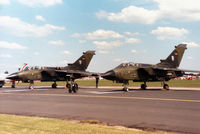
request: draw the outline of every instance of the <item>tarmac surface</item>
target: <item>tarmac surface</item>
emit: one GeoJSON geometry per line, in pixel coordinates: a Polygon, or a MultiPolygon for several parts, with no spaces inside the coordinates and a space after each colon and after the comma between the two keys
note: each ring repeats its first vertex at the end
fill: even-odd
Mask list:
{"type": "Polygon", "coordinates": [[[138,90],[135,88],[129,92],[123,92],[120,87],[101,87],[97,89],[93,87],[80,87],[78,94],[69,94],[63,87],[59,87],[56,89],[52,89],[49,87],[37,87],[33,90],[27,89],[27,87],[19,87],[12,89],[9,87],[0,88],[0,114],[8,114],[32,116],[49,117],[65,119],[82,120],[97,120],[108,123],[112,125],[120,125],[132,128],[169,131],[183,133],[199,134],[200,130],[200,89],[192,88],[177,88],[167,91],[163,91],[158,88],[153,88],[145,90],[138,90]]]}

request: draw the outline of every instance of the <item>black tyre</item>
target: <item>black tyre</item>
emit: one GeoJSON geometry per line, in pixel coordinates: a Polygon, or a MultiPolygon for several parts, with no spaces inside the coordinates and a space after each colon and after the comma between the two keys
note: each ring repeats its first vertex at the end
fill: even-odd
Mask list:
{"type": "Polygon", "coordinates": [[[29,88],[30,89],[34,89],[34,85],[30,85],[29,88]]]}
{"type": "Polygon", "coordinates": [[[0,84],[0,88],[2,88],[5,83],[1,81],[0,84]]]}
{"type": "Polygon", "coordinates": [[[129,89],[126,87],[124,87],[123,90],[125,92],[129,92],[129,89]]]}
{"type": "Polygon", "coordinates": [[[78,84],[76,83],[74,84],[76,91],[78,91],[78,84]]]}
{"type": "Polygon", "coordinates": [[[72,89],[70,84],[66,84],[66,88],[67,88],[69,93],[72,93],[72,89]]]}
{"type": "Polygon", "coordinates": [[[169,88],[168,84],[164,84],[163,88],[167,90],[169,90],[169,88]]]}
{"type": "Polygon", "coordinates": [[[57,84],[53,83],[52,86],[52,88],[57,88],[57,84]]]}
{"type": "Polygon", "coordinates": [[[66,88],[71,89],[71,85],[70,84],[66,84],[66,88]]]}
{"type": "Polygon", "coordinates": [[[142,90],[146,90],[146,86],[147,87],[145,84],[141,84],[141,88],[142,90]]]}
{"type": "Polygon", "coordinates": [[[75,94],[77,92],[76,89],[76,88],[73,84],[72,89],[72,90],[75,94]]]}

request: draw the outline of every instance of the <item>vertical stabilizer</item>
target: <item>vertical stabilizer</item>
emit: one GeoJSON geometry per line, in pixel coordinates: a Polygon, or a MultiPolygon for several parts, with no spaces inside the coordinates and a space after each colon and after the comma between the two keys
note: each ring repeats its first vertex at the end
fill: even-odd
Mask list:
{"type": "Polygon", "coordinates": [[[68,67],[72,69],[81,70],[86,70],[93,56],[94,54],[95,56],[95,51],[87,51],[82,53],[84,54],[77,60],[73,63],[72,64],[68,64],[68,67]]]}
{"type": "Polygon", "coordinates": [[[164,60],[160,60],[162,61],[156,65],[159,67],[174,68],[178,68],[182,59],[184,53],[187,48],[187,44],[180,44],[177,46],[175,46],[175,48],[171,54],[164,60]]]}

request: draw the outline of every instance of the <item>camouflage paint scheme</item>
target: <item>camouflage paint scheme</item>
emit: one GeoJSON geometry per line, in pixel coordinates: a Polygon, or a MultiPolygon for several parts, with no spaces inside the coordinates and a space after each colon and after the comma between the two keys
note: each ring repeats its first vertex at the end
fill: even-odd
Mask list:
{"type": "MultiPolygon", "coordinates": [[[[66,87],[70,88],[69,89],[69,92],[72,92],[71,87],[73,88],[74,85],[77,86],[76,88],[78,89],[78,86],[75,82],[74,84],[74,80],[79,78],[96,75],[95,73],[86,72],[86,70],[93,56],[94,54],[95,56],[95,51],[87,51],[82,53],[84,54],[76,61],[72,64],[68,64],[68,66],[62,67],[44,67],[38,68],[38,67],[26,69],[9,75],[7,78],[8,79],[15,81],[29,82],[30,83],[30,87],[28,88],[34,88],[32,86],[34,80],[47,81],[54,81],[54,84],[52,84],[52,88],[56,88],[56,81],[67,81],[67,83],[66,87]],[[73,84],[69,84],[68,82],[69,81],[73,84]]],[[[15,86],[13,85],[12,87],[14,88],[15,86]]],[[[76,92],[75,89],[74,92],[76,92]]]]}
{"type": "MultiPolygon", "coordinates": [[[[146,82],[150,82],[161,81],[163,82],[163,88],[165,89],[169,89],[169,87],[166,83],[165,85],[165,81],[169,81],[169,80],[174,78],[183,76],[185,74],[185,70],[182,70],[178,69],[178,68],[180,64],[184,53],[187,48],[186,46],[188,45],[184,44],[180,44],[177,46],[175,46],[175,48],[171,54],[164,60],[161,60],[160,63],[153,65],[154,64],[130,63],[123,63],[118,66],[115,68],[102,74],[102,77],[108,80],[110,80],[114,81],[118,83],[123,83],[124,85],[124,90],[127,91],[128,91],[127,84],[128,86],[128,81],[132,80],[134,82],[145,82],[141,86],[142,89],[146,89],[146,82]]],[[[193,70],[188,70],[189,72],[193,72],[193,70]]]]}

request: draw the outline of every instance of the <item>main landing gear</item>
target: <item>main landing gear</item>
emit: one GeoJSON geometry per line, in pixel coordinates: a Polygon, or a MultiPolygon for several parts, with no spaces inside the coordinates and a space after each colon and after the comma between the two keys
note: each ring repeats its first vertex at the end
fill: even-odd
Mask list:
{"type": "Polygon", "coordinates": [[[169,85],[165,83],[164,79],[162,82],[163,89],[165,90],[169,90],[169,85]]]}
{"type": "Polygon", "coordinates": [[[141,84],[141,88],[142,90],[146,90],[147,86],[145,81],[144,84],[141,84]]]}
{"type": "Polygon", "coordinates": [[[53,84],[52,83],[52,88],[57,88],[57,85],[55,80],[53,84]]]}
{"type": "Polygon", "coordinates": [[[169,90],[169,87],[167,83],[166,85],[163,81],[163,89],[168,90],[169,90]]]}
{"type": "MultiPolygon", "coordinates": [[[[167,83],[166,85],[164,81],[162,82],[163,88],[163,89],[168,90],[169,90],[169,85],[167,83]]],[[[141,84],[141,88],[142,90],[146,90],[147,86],[145,81],[144,84],[141,84]]]]}
{"type": "Polygon", "coordinates": [[[4,82],[0,82],[0,88],[2,88],[4,84],[4,82]]]}
{"type": "Polygon", "coordinates": [[[12,83],[11,88],[15,88],[15,81],[13,79],[12,83]]]}
{"type": "Polygon", "coordinates": [[[71,85],[70,82],[69,84],[67,80],[66,88],[67,88],[69,93],[77,93],[78,89],[78,84],[76,83],[77,82],[71,81],[71,85]]]}

